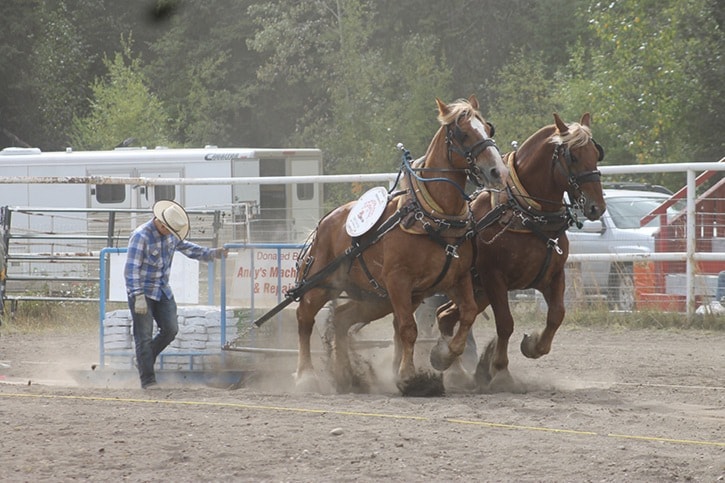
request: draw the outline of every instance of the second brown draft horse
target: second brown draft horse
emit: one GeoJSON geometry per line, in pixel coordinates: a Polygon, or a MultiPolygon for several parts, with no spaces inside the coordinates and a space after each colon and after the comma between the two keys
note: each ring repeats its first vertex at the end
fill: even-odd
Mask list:
{"type": "MultiPolygon", "coordinates": [[[[522,144],[518,150],[505,156],[510,173],[507,188],[498,201],[491,193],[483,192],[471,203],[479,231],[476,240],[477,252],[474,287],[478,313],[483,312],[490,304],[493,310],[497,335],[488,345],[482,355],[476,370],[476,380],[480,388],[485,388],[498,373],[503,377],[508,376],[508,341],[514,330],[514,322],[508,302],[508,291],[533,288],[541,292],[548,306],[544,332],[524,336],[520,349],[527,358],[538,358],[550,352],[553,339],[564,317],[565,265],[569,251],[566,230],[574,221],[571,209],[562,201],[565,191],[570,199],[590,221],[598,219],[606,209],[597,163],[604,158],[603,148],[592,139],[589,113],[585,113],[579,123],[566,124],[554,113],[555,123],[539,130],[522,144]]],[[[443,337],[450,336],[459,317],[459,310],[453,300],[437,310],[439,328],[443,337]]]]}
{"type": "MultiPolygon", "coordinates": [[[[439,127],[428,148],[421,168],[404,170],[409,188],[389,195],[386,208],[376,225],[362,236],[353,238],[345,231],[346,221],[355,202],[338,207],[321,220],[307,249],[301,254],[296,284],[303,285],[312,278],[316,283],[300,297],[297,312],[299,347],[296,382],[300,390],[319,390],[310,354],[310,339],[316,315],[325,304],[345,292],[351,300],[335,310],[333,316],[336,352],[347,358],[347,332],[351,326],[376,320],[392,312],[395,317],[395,344],[402,349],[396,373],[399,383],[415,377],[413,355],[417,332],[413,312],[422,299],[436,292],[446,293],[458,306],[462,325],[469,329],[476,315],[471,276],[473,219],[463,187],[468,177],[478,184],[501,189],[507,176],[507,169],[492,138],[492,127],[479,113],[477,99],[472,95],[469,99],[446,104],[437,99],[439,127]],[[341,257],[345,260],[331,271],[341,257]],[[345,257],[352,249],[356,256],[345,257]],[[366,246],[364,250],[355,251],[357,246],[366,246]]],[[[338,391],[356,390],[344,383],[342,378],[335,378],[338,391]]],[[[460,341],[460,353],[465,345],[465,334],[460,341]]],[[[349,366],[349,360],[335,363],[349,366]]]]}

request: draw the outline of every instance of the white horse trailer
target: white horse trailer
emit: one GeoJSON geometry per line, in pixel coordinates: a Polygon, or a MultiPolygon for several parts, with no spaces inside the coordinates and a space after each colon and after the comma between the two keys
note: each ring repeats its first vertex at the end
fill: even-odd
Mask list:
{"type": "MultiPolygon", "coordinates": [[[[233,238],[257,242],[280,242],[297,241],[314,227],[322,215],[322,186],[311,183],[283,184],[219,184],[215,185],[159,184],[99,184],[66,183],[48,184],[0,184],[0,206],[103,209],[148,209],[159,199],[173,199],[189,209],[217,209],[229,212],[245,229],[234,232],[233,238]]],[[[86,151],[42,152],[36,148],[6,148],[0,151],[0,177],[55,177],[69,179],[80,177],[129,178],[241,178],[322,175],[322,155],[319,149],[264,149],[207,147],[188,149],[155,148],[119,148],[109,151],[86,151]]],[[[41,232],[56,229],[48,224],[49,220],[33,220],[19,215],[13,221],[14,228],[41,232]]],[[[146,214],[139,220],[131,220],[131,224],[145,220],[146,214]]]]}
{"type": "Polygon", "coordinates": [[[38,148],[4,148],[0,155],[0,299],[7,295],[6,282],[13,282],[8,290],[23,293],[27,290],[41,292],[59,286],[98,279],[98,251],[107,246],[125,246],[130,232],[141,223],[149,219],[151,206],[160,199],[176,200],[188,209],[191,220],[191,239],[208,246],[232,241],[286,243],[304,241],[322,216],[322,184],[297,179],[295,183],[286,182],[287,177],[318,176],[322,171],[322,155],[319,149],[264,149],[207,147],[198,149],[144,148],[123,148],[106,151],[41,152],[38,148]]]}

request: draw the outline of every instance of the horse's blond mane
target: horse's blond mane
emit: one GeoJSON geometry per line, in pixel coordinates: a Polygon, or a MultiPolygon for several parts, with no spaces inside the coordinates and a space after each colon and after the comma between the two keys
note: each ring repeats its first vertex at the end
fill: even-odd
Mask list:
{"type": "Polygon", "coordinates": [[[591,130],[590,128],[579,123],[574,123],[568,124],[568,132],[561,134],[554,134],[549,141],[554,144],[562,144],[567,146],[570,148],[574,148],[583,146],[589,143],[592,137],[591,130]]]}
{"type": "Polygon", "coordinates": [[[482,120],[482,114],[473,107],[469,101],[465,99],[459,99],[447,105],[448,109],[448,114],[439,114],[438,119],[441,125],[446,125],[451,123],[464,114],[469,118],[475,116],[482,120]]]}

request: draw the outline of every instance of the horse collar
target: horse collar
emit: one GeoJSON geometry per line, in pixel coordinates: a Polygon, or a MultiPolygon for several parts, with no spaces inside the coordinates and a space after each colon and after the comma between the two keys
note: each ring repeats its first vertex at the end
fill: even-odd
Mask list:
{"type": "Polygon", "coordinates": [[[507,183],[507,191],[510,191],[513,196],[516,200],[518,205],[523,208],[523,205],[528,205],[528,212],[533,210],[539,212],[543,211],[541,204],[531,197],[528,192],[519,179],[515,164],[515,157],[516,151],[509,153],[505,156],[509,173],[509,183],[507,183]]]}
{"type": "MultiPolygon", "coordinates": [[[[569,214],[565,207],[553,212],[543,210],[542,205],[529,194],[519,178],[515,166],[515,152],[510,152],[505,157],[509,171],[509,177],[506,190],[508,197],[507,209],[510,213],[509,226],[513,220],[513,226],[508,227],[511,231],[522,232],[541,232],[545,226],[547,232],[552,231],[558,232],[569,226],[569,214]]],[[[491,196],[491,203],[492,209],[497,208],[495,199],[491,196]]]]}
{"type": "Polygon", "coordinates": [[[399,209],[406,205],[410,206],[408,214],[401,222],[400,228],[404,231],[411,234],[428,234],[427,225],[434,225],[437,231],[443,233],[449,237],[458,237],[470,230],[473,223],[473,216],[468,203],[464,204],[460,212],[456,214],[446,214],[429,193],[425,184],[414,177],[409,177],[409,195],[401,197],[398,202],[399,209]]]}

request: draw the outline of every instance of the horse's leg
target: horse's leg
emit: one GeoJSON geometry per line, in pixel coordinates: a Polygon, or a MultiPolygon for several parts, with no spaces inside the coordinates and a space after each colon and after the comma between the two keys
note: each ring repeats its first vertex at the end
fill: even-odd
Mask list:
{"type": "Polygon", "coordinates": [[[400,326],[397,317],[394,316],[392,321],[393,329],[393,341],[394,345],[393,364],[392,368],[395,375],[398,371],[401,365],[403,347],[401,338],[400,333],[400,326]]]}
{"type": "MultiPolygon", "coordinates": [[[[402,347],[403,347],[400,334],[400,327],[397,318],[393,317],[392,323],[393,327],[393,339],[394,345],[393,366],[393,373],[396,374],[401,363],[402,357],[402,347]]],[[[418,320],[418,315],[416,312],[420,306],[420,303],[416,306],[414,306],[414,316],[417,330],[420,332],[420,324],[425,324],[429,321],[422,320],[418,320]]]]}
{"type": "Polygon", "coordinates": [[[335,338],[333,346],[332,369],[337,389],[340,393],[358,390],[364,391],[369,389],[366,382],[362,381],[354,369],[350,358],[349,337],[350,328],[357,325],[363,326],[386,315],[391,311],[386,303],[367,303],[352,300],[336,308],[333,320],[335,338]]]}
{"type": "MultiPolygon", "coordinates": [[[[458,308],[451,300],[438,308],[436,316],[439,330],[443,338],[449,338],[453,336],[453,331],[460,318],[458,308]]],[[[474,372],[478,361],[473,362],[474,368],[466,369],[462,363],[461,357],[458,358],[459,364],[453,363],[451,367],[452,371],[457,373],[450,376],[453,382],[467,387],[473,382],[469,380],[469,371],[474,372]]],[[[489,305],[488,297],[484,291],[480,289],[474,292],[477,309],[477,314],[482,313],[489,305]]],[[[468,345],[472,340],[472,334],[470,331],[464,352],[469,349],[468,345]]]]}
{"type": "Polygon", "coordinates": [[[438,327],[442,336],[452,337],[454,328],[459,319],[459,314],[458,307],[450,300],[437,309],[436,315],[438,327]]]}
{"type": "MultiPolygon", "coordinates": [[[[448,301],[437,309],[436,317],[439,330],[442,335],[452,337],[454,329],[460,318],[460,314],[457,305],[450,301],[448,301]]],[[[489,306],[489,300],[486,294],[483,290],[474,291],[474,293],[477,309],[477,315],[483,312],[489,306]]]]}
{"type": "Polygon", "coordinates": [[[299,390],[306,391],[318,391],[319,389],[312,362],[310,340],[315,320],[315,316],[330,298],[326,291],[322,289],[312,289],[302,297],[298,305],[296,312],[298,327],[298,355],[297,370],[295,376],[296,386],[299,390]]]}
{"type": "Polygon", "coordinates": [[[524,335],[521,345],[521,351],[527,358],[538,358],[550,352],[554,336],[561,324],[565,315],[564,299],[565,285],[565,281],[564,270],[557,274],[547,286],[541,291],[548,306],[546,325],[544,331],[540,334],[536,332],[530,335],[524,335]]]}
{"type": "Polygon", "coordinates": [[[412,288],[410,282],[406,281],[405,277],[399,276],[388,277],[389,280],[394,280],[394,283],[386,284],[395,319],[394,326],[397,322],[397,332],[394,337],[400,342],[400,361],[397,371],[397,377],[399,382],[408,380],[414,377],[416,372],[414,362],[414,347],[418,332],[414,316],[414,306],[412,302],[412,288]]]}
{"type": "Polygon", "coordinates": [[[477,314],[477,304],[474,297],[472,281],[470,275],[467,271],[464,276],[460,278],[447,295],[457,307],[459,323],[458,329],[452,337],[441,332],[441,337],[436,345],[431,351],[430,358],[431,363],[434,368],[441,371],[445,370],[463,353],[470,330],[477,314]]]}
{"type": "MultiPolygon", "coordinates": [[[[447,390],[452,390],[461,389],[465,391],[469,391],[475,388],[476,382],[473,373],[473,368],[470,373],[463,363],[463,357],[457,357],[444,374],[444,385],[447,390]]],[[[450,339],[453,335],[453,331],[459,319],[459,311],[457,306],[451,300],[438,308],[436,315],[439,329],[442,339],[450,339]]],[[[489,303],[483,292],[473,293],[476,297],[477,313],[481,313],[489,303]]],[[[469,349],[468,345],[472,339],[472,332],[469,331],[469,336],[466,342],[466,347],[464,351],[469,349]]]]}
{"type": "Polygon", "coordinates": [[[508,370],[509,361],[508,356],[508,343],[514,329],[514,322],[508,302],[508,293],[505,281],[491,274],[485,283],[489,301],[493,311],[496,328],[496,336],[489,342],[482,355],[476,370],[476,380],[480,386],[488,385],[497,373],[508,370]]]}

